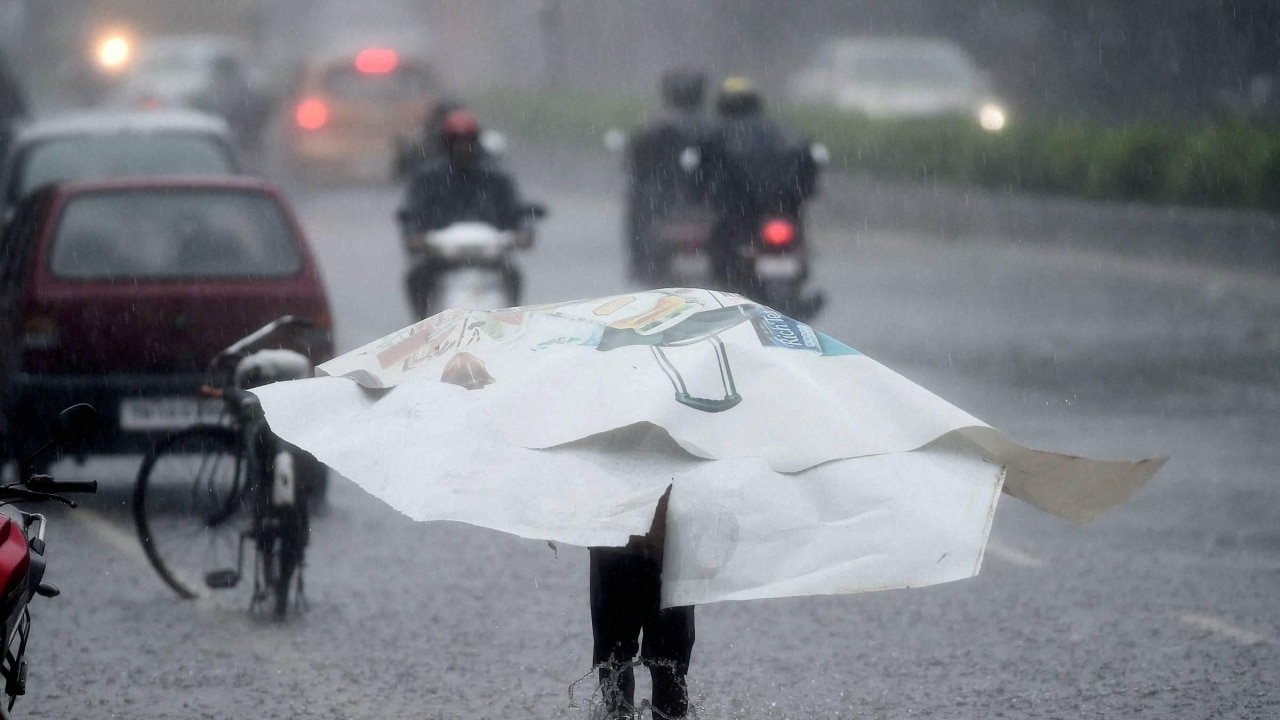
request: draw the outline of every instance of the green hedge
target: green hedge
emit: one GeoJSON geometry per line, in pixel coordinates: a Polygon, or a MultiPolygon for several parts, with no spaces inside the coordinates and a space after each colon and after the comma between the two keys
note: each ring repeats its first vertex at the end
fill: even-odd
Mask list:
{"type": "MultiPolygon", "coordinates": [[[[1255,126],[1241,120],[1189,129],[1155,123],[1116,128],[1085,122],[1053,122],[1016,118],[1003,133],[987,133],[969,118],[938,118],[923,120],[876,120],[826,109],[805,107],[781,109],[782,116],[831,149],[833,169],[857,170],[891,178],[1106,200],[1280,211],[1280,129],[1255,126]]],[[[653,106],[649,98],[581,92],[538,93],[503,91],[476,98],[477,109],[510,132],[538,140],[599,145],[608,128],[633,128],[653,106]]]]}

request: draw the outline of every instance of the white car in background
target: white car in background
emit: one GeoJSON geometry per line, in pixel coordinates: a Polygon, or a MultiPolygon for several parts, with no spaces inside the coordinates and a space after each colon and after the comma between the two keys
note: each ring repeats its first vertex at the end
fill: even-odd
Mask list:
{"type": "Polygon", "coordinates": [[[925,117],[964,114],[972,116],[984,129],[994,132],[1002,130],[1007,122],[1006,110],[995,97],[986,75],[960,46],[945,38],[840,38],[824,43],[810,64],[791,78],[787,88],[790,100],[803,104],[826,105],[876,118],[925,117]]]}
{"type": "Polygon", "coordinates": [[[257,150],[271,107],[271,94],[266,73],[258,64],[249,46],[237,38],[219,35],[180,34],[149,37],[138,42],[136,57],[127,63],[119,83],[105,102],[107,106],[126,108],[187,108],[206,112],[222,118],[228,125],[242,149],[257,150]]]}
{"type": "Polygon", "coordinates": [[[75,180],[131,176],[177,175],[223,175],[241,173],[241,167],[232,135],[226,123],[217,117],[189,110],[122,110],[90,109],[35,120],[21,128],[16,134],[0,167],[0,224],[27,192],[48,183],[75,180]]]}

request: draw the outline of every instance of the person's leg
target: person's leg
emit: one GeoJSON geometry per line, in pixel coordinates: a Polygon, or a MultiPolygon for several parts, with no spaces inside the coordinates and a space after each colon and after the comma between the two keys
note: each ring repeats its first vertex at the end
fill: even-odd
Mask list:
{"type": "Polygon", "coordinates": [[[652,210],[649,206],[647,194],[638,187],[634,186],[630,189],[627,204],[627,217],[625,230],[627,237],[628,271],[630,279],[642,282],[647,276],[647,258],[644,246],[648,230],[647,226],[652,210]]]}
{"type": "Polygon", "coordinates": [[[415,263],[405,277],[405,288],[415,320],[420,320],[443,308],[430,308],[428,303],[429,295],[436,280],[436,275],[439,269],[436,263],[427,259],[411,261],[415,263]]]}
{"type": "Polygon", "coordinates": [[[521,304],[523,296],[523,281],[522,276],[519,270],[513,263],[508,260],[504,260],[501,266],[501,274],[505,290],[512,306],[517,306],[521,304]]]}
{"type": "Polygon", "coordinates": [[[639,636],[644,618],[644,606],[637,602],[637,576],[631,554],[623,548],[590,547],[590,599],[593,634],[593,663],[598,666],[602,698],[609,717],[626,717],[634,708],[634,672],[631,663],[639,649],[639,636]]]}
{"type": "Polygon", "coordinates": [[[669,718],[686,718],[689,702],[686,678],[689,668],[693,644],[695,638],[693,605],[662,610],[645,626],[642,656],[650,671],[652,683],[652,704],[655,720],[669,718]]]}
{"type": "Polygon", "coordinates": [[[711,265],[712,278],[718,289],[733,292],[741,292],[743,284],[742,262],[738,250],[738,245],[743,242],[745,221],[740,217],[730,213],[722,213],[712,226],[708,248],[711,265]]]}
{"type": "Polygon", "coordinates": [[[652,581],[648,595],[648,611],[644,619],[641,658],[650,671],[652,686],[651,704],[655,720],[686,717],[689,705],[686,678],[688,673],[695,636],[693,605],[664,609],[660,608],[661,555],[648,561],[646,573],[652,581]]]}

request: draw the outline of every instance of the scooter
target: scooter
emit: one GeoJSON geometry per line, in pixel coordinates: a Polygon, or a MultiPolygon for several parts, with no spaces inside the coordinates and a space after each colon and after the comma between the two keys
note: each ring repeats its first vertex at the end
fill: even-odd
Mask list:
{"type": "Polygon", "coordinates": [[[417,236],[406,236],[403,244],[411,266],[406,279],[406,288],[413,313],[418,320],[449,308],[484,310],[512,307],[520,304],[522,280],[519,269],[512,260],[513,251],[531,248],[535,239],[533,220],[544,217],[547,211],[540,205],[529,205],[524,214],[529,219],[520,229],[501,230],[487,223],[475,221],[460,222],[417,236]]]}
{"type": "MultiPolygon", "coordinates": [[[[30,601],[37,595],[52,599],[60,594],[60,589],[45,580],[45,533],[48,520],[44,515],[12,509],[0,513],[0,588],[3,592],[0,603],[5,643],[0,670],[7,702],[0,706],[0,720],[7,720],[17,697],[25,694],[27,678],[25,652],[31,628],[30,601]]],[[[97,481],[61,482],[42,474],[33,474],[26,479],[0,486],[0,506],[10,506],[15,502],[55,501],[75,508],[76,503],[62,495],[66,493],[95,493],[97,481]]],[[[98,426],[98,415],[91,406],[79,403],[61,412],[55,427],[55,437],[28,459],[26,466],[38,455],[50,449],[85,437],[98,426]]]]}

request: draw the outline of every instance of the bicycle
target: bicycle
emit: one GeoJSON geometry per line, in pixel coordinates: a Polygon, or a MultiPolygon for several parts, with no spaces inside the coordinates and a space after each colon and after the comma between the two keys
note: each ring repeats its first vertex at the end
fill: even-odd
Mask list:
{"type": "Polygon", "coordinates": [[[271,322],[216,354],[208,367],[217,384],[203,385],[200,396],[220,401],[221,409],[216,421],[197,424],[174,433],[157,443],[143,459],[134,489],[133,517],[146,555],[161,578],[184,599],[201,598],[216,590],[228,595],[247,591],[251,611],[268,602],[277,619],[287,614],[292,586],[296,585],[295,603],[305,608],[302,566],[309,534],[308,491],[321,486],[327,470],[312,457],[276,437],[267,427],[258,399],[248,389],[271,382],[312,376],[315,368],[306,356],[288,349],[250,349],[285,327],[310,327],[307,319],[286,315],[271,322]],[[252,586],[244,582],[247,545],[253,550],[252,586]]]}

